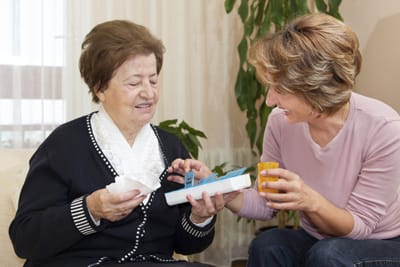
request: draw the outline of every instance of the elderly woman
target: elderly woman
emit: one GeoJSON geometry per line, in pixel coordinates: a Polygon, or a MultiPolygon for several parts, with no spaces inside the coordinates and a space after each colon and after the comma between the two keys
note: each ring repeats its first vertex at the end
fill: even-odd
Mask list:
{"type": "Polygon", "coordinates": [[[191,200],[193,207],[188,203],[176,206],[168,206],[163,193],[177,189],[182,185],[168,181],[166,168],[176,158],[188,158],[189,154],[176,137],[150,124],[159,98],[158,80],[163,61],[164,45],[144,27],[127,21],[115,20],[96,25],[87,35],[83,42],[80,63],[80,72],[88,86],[94,102],[101,104],[98,111],[66,123],[53,131],[37,150],[30,161],[30,168],[21,193],[17,214],[10,227],[10,235],[17,255],[27,259],[24,267],[101,266],[162,266],[181,267],[206,265],[176,261],[172,258],[173,252],[188,254],[200,252],[209,246],[214,237],[215,210],[211,199],[206,196],[200,201],[191,200]]]}
{"type": "MultiPolygon", "coordinates": [[[[367,267],[388,266],[400,266],[400,118],[397,112],[382,102],[352,92],[361,64],[358,39],[353,31],[343,23],[330,16],[322,14],[314,14],[296,19],[283,31],[259,40],[252,48],[250,56],[259,79],[269,87],[266,102],[269,106],[276,106],[269,117],[265,133],[261,161],[277,161],[281,168],[264,171],[260,175],[280,177],[277,182],[262,182],[265,188],[278,189],[280,193],[259,192],[254,188],[229,196],[232,200],[227,199],[226,207],[241,216],[256,219],[270,219],[276,210],[298,210],[301,217],[301,230],[275,229],[260,233],[249,247],[248,267],[302,266],[313,267],[362,266],[367,267]]],[[[186,160],[175,160],[170,168],[179,171],[191,168],[198,170],[200,178],[209,172],[201,162],[186,160]]]]}

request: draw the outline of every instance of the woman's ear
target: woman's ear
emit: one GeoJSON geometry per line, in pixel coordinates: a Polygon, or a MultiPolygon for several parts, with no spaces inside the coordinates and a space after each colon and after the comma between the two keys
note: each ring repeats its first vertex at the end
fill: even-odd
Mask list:
{"type": "Polygon", "coordinates": [[[95,93],[100,102],[104,102],[105,99],[104,90],[103,91],[100,87],[99,89],[99,85],[97,85],[94,87],[94,91],[97,93],[95,93]]]}

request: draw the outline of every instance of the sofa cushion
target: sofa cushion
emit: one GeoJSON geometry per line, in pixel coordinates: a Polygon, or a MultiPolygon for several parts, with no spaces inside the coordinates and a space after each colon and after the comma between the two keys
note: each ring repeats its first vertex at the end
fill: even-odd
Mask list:
{"type": "Polygon", "coordinates": [[[20,149],[16,150],[12,149],[0,149],[0,160],[1,164],[0,173],[0,203],[3,203],[0,206],[0,244],[2,244],[0,262],[0,266],[21,267],[24,261],[16,256],[9,238],[8,229],[12,219],[15,215],[20,190],[28,168],[28,161],[33,151],[29,149],[20,149]]]}

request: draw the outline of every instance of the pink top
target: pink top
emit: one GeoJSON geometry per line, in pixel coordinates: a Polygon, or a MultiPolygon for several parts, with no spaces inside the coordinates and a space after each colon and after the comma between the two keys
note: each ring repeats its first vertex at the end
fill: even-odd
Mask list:
{"type": "MultiPolygon", "coordinates": [[[[295,172],[311,187],[337,206],[345,209],[351,213],[355,222],[354,227],[347,237],[355,239],[364,239],[368,238],[385,239],[400,236],[400,117],[398,113],[387,105],[377,100],[354,93],[352,93],[350,111],[344,126],[334,139],[327,145],[322,148],[312,140],[307,123],[288,124],[281,109],[274,109],[270,114],[264,138],[263,154],[260,161],[278,161],[281,167],[295,172]]],[[[259,219],[267,219],[271,218],[273,211],[266,206],[263,198],[259,198],[256,188],[245,191],[243,207],[238,214],[244,217],[259,219]]],[[[302,228],[315,237],[319,239],[323,238],[303,214],[300,214],[302,228]]]]}

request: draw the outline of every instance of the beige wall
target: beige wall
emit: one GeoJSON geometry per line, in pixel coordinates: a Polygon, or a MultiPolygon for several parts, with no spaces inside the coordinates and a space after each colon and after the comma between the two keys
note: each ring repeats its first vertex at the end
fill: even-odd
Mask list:
{"type": "Polygon", "coordinates": [[[343,0],[340,11],[344,20],[357,34],[360,40],[360,47],[363,58],[363,64],[361,72],[358,78],[355,90],[360,93],[380,99],[387,103],[400,112],[400,33],[400,0],[385,0],[381,1],[373,0],[343,0]]]}

